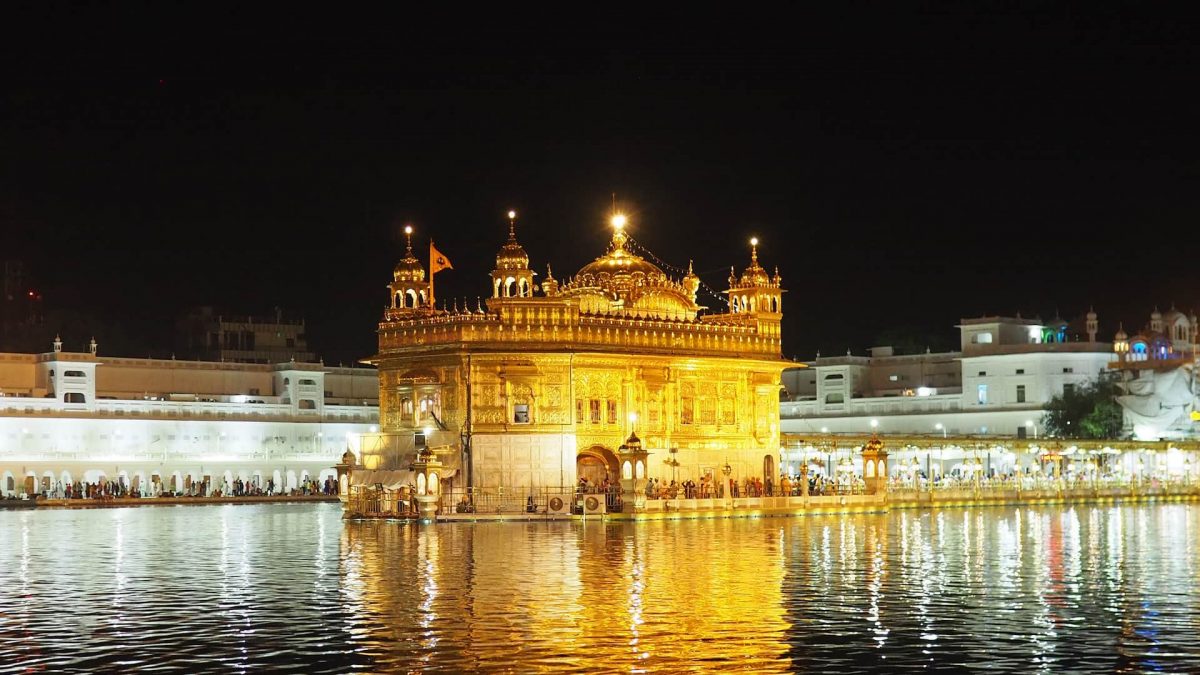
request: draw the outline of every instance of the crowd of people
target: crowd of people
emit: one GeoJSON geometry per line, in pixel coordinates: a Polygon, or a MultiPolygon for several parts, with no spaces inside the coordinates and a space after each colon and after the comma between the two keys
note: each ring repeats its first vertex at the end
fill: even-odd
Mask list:
{"type": "MultiPolygon", "coordinates": [[[[693,499],[722,498],[726,497],[723,483],[707,475],[698,480],[688,479],[678,482],[673,480],[668,482],[655,478],[648,479],[645,496],[652,499],[693,499]]],[[[757,477],[729,481],[729,496],[736,498],[748,497],[797,496],[804,494],[800,477],[783,475],[777,483],[770,479],[765,480],[757,477]]],[[[819,475],[808,476],[809,489],[808,494],[815,496],[853,494],[859,494],[865,491],[865,482],[858,476],[830,477],[819,475]]]]}
{"type": "MultiPolygon", "coordinates": [[[[40,490],[31,498],[61,500],[90,499],[106,500],[134,498],[179,497],[211,498],[230,497],[308,496],[313,495],[336,496],[338,492],[338,481],[334,476],[320,480],[305,476],[296,487],[286,489],[276,485],[274,479],[267,479],[265,484],[237,478],[231,482],[223,480],[218,484],[208,481],[187,481],[181,489],[173,490],[156,481],[148,483],[145,490],[134,486],[122,480],[55,482],[47,486],[43,483],[39,483],[40,490]]],[[[9,497],[20,498],[15,493],[9,497]]]]}

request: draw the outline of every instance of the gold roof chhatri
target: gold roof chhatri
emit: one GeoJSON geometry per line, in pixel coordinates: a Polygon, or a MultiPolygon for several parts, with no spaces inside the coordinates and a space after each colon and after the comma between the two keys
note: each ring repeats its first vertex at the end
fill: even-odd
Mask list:
{"type": "Polygon", "coordinates": [[[605,254],[584,266],[573,278],[561,285],[559,295],[580,297],[582,312],[594,314],[622,314],[652,318],[683,320],[694,320],[700,307],[695,303],[695,289],[699,285],[673,280],[656,265],[628,249],[629,237],[625,230],[628,220],[623,214],[617,213],[610,220],[613,230],[612,239],[605,254]]]}
{"type": "Polygon", "coordinates": [[[405,226],[407,248],[405,257],[400,260],[394,268],[393,277],[396,282],[418,283],[425,281],[425,270],[418,259],[413,255],[412,246],[412,226],[405,226]]]}
{"type": "Polygon", "coordinates": [[[523,270],[528,269],[529,257],[525,250],[518,242],[515,235],[515,226],[516,212],[511,210],[507,213],[509,220],[509,239],[501,248],[496,258],[497,270],[508,271],[523,270]]]}
{"type": "Polygon", "coordinates": [[[756,236],[750,240],[752,250],[751,263],[742,274],[738,284],[742,287],[772,287],[772,282],[765,269],[758,263],[757,249],[759,241],[756,236]]]}

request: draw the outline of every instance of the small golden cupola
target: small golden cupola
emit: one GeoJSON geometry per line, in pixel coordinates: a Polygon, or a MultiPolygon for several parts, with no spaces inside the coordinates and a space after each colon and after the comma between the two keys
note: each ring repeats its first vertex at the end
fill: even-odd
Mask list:
{"type": "Polygon", "coordinates": [[[392,283],[388,285],[391,298],[391,308],[414,310],[428,307],[428,284],[425,279],[426,275],[425,269],[413,254],[412,247],[412,226],[405,226],[406,242],[406,256],[398,262],[394,269],[392,283]]]}
{"type": "Polygon", "coordinates": [[[773,279],[760,264],[758,260],[757,249],[759,242],[756,236],[750,239],[751,249],[751,262],[738,279],[731,268],[729,281],[731,287],[726,292],[729,296],[730,313],[735,314],[753,313],[764,314],[781,314],[781,285],[782,281],[777,268],[773,279]]]}
{"type": "Polygon", "coordinates": [[[509,239],[501,248],[496,258],[496,267],[491,274],[493,285],[493,298],[531,297],[534,289],[533,278],[537,274],[529,268],[529,258],[526,252],[516,239],[515,232],[516,212],[511,210],[507,213],[509,220],[509,239]]]}

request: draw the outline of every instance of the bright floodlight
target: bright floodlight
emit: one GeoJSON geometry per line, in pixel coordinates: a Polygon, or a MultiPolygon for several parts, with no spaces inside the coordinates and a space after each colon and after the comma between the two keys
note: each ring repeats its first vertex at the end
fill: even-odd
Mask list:
{"type": "Polygon", "coordinates": [[[751,245],[753,246],[757,246],[759,242],[758,238],[753,236],[750,240],[751,245]]]}
{"type": "Polygon", "coordinates": [[[937,423],[933,426],[935,426],[935,429],[940,430],[943,428],[943,424],[941,423],[937,423]]]}
{"type": "Polygon", "coordinates": [[[636,423],[638,418],[637,413],[635,412],[630,412],[628,418],[629,416],[629,421],[632,423],[636,423]]]}
{"type": "Polygon", "coordinates": [[[877,428],[879,423],[877,419],[873,419],[871,420],[870,421],[870,426],[873,428],[877,428]]]}
{"type": "Polygon", "coordinates": [[[412,226],[410,225],[406,225],[404,230],[406,234],[411,234],[413,230],[412,226]]]}
{"type": "Polygon", "coordinates": [[[1025,422],[1025,426],[1027,427],[1031,427],[1033,426],[1033,422],[1032,420],[1028,420],[1025,422]]]}
{"type": "Polygon", "coordinates": [[[510,220],[515,219],[516,215],[516,214],[515,210],[508,210],[507,215],[510,220]]]}
{"type": "Polygon", "coordinates": [[[622,214],[615,214],[611,219],[611,223],[614,228],[620,229],[624,228],[627,222],[626,216],[622,214]]]}

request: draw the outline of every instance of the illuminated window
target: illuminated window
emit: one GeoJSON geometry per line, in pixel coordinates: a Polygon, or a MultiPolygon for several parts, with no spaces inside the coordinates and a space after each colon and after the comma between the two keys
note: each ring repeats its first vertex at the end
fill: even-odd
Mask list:
{"type": "Polygon", "coordinates": [[[981,332],[972,336],[972,342],[979,344],[991,344],[993,341],[993,335],[989,332],[981,332]]]}
{"type": "Polygon", "coordinates": [[[979,405],[986,405],[988,401],[988,384],[979,384],[977,391],[977,400],[979,405]]]}
{"type": "Polygon", "coordinates": [[[404,398],[401,402],[402,413],[407,416],[412,416],[414,409],[414,405],[412,399],[408,398],[404,398]]]}

